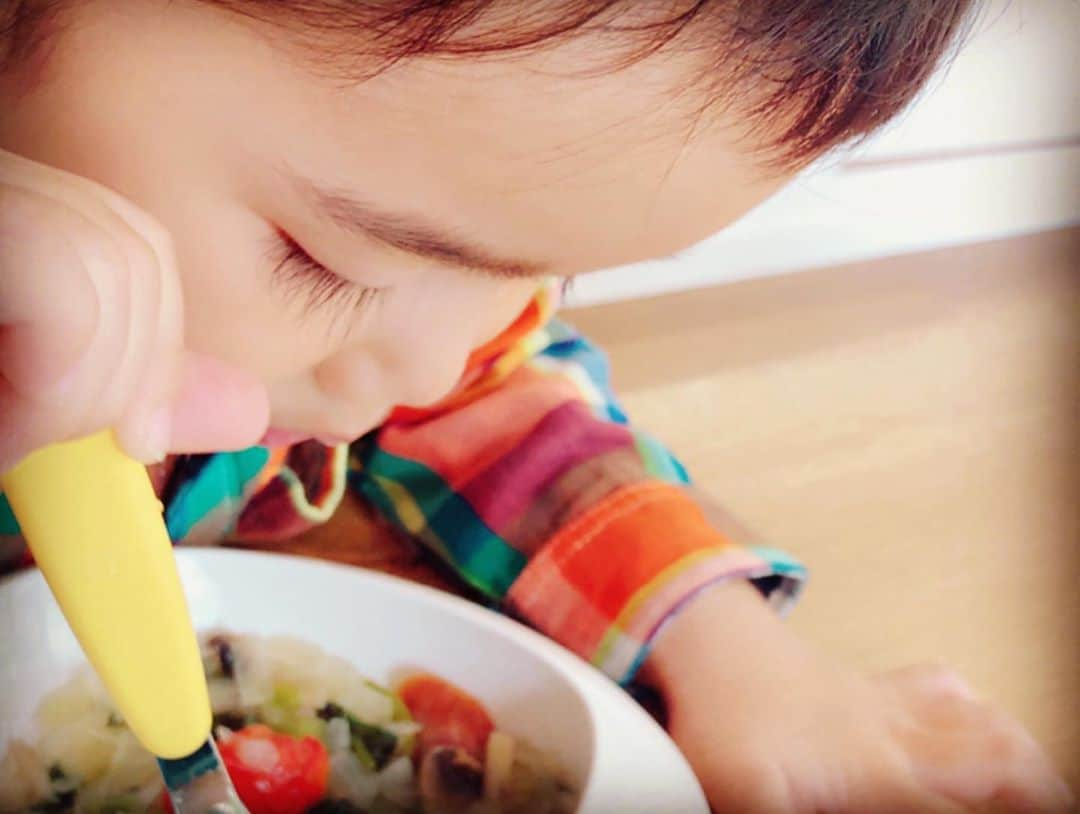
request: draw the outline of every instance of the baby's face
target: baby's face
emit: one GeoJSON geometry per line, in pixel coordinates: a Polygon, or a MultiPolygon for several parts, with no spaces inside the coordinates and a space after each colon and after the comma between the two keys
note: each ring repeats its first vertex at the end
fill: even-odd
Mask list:
{"type": "Polygon", "coordinates": [[[410,61],[362,84],[318,74],[273,42],[269,32],[198,3],[118,0],[85,1],[58,42],[45,75],[0,126],[0,146],[100,181],[132,199],[158,218],[174,236],[182,276],[188,345],[253,370],[270,385],[273,426],[326,438],[353,438],[376,425],[395,404],[425,405],[443,396],[458,379],[470,351],[495,335],[519,313],[544,275],[564,276],[675,252],[720,229],[777,188],[785,179],[762,169],[734,115],[710,110],[691,132],[700,97],[691,87],[691,63],[663,56],[617,71],[604,70],[599,44],[586,37],[543,52],[488,60],[410,61]]]}

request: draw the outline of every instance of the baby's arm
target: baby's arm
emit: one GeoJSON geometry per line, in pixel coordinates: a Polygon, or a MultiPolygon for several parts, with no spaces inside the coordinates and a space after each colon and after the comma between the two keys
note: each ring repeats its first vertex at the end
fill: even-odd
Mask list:
{"type": "Polygon", "coordinates": [[[836,665],[798,639],[746,584],[733,583],[709,590],[678,616],[658,638],[641,676],[659,689],[667,704],[670,731],[695,769],[715,810],[723,812],[793,814],[824,812],[908,812],[919,814],[996,810],[1012,812],[1070,812],[1071,796],[1039,747],[1016,721],[980,701],[962,679],[940,666],[914,667],[869,678],[836,665]]]}

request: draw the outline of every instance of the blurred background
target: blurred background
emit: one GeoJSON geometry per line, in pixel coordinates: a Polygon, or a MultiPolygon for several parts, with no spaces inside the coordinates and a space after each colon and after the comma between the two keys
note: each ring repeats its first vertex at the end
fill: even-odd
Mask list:
{"type": "Polygon", "coordinates": [[[1070,0],[1014,0],[987,4],[957,58],[901,122],[847,156],[834,157],[727,231],[672,260],[598,273],[577,282],[569,319],[611,353],[616,385],[631,416],[677,450],[701,487],[771,543],[790,551],[811,566],[811,584],[791,623],[829,652],[870,671],[914,661],[945,661],[967,674],[978,689],[1028,724],[1080,789],[1080,225],[1080,3],[1070,0]]]}
{"type": "Polygon", "coordinates": [[[809,169],[805,176],[723,233],[670,260],[622,268],[587,276],[574,286],[574,302],[585,305],[656,294],[756,276],[800,270],[1038,232],[1080,222],[1080,4],[1074,0],[990,0],[982,5],[958,53],[907,114],[864,145],[809,169]]]}

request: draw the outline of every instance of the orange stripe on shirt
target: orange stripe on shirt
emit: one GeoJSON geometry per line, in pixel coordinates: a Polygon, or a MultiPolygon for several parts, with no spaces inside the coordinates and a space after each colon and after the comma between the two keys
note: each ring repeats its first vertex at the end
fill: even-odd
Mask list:
{"type": "Polygon", "coordinates": [[[725,548],[731,543],[709,524],[696,504],[678,486],[654,481],[629,485],[621,489],[558,532],[526,567],[510,591],[509,600],[540,628],[553,635],[547,623],[557,627],[565,622],[545,612],[545,599],[550,600],[553,579],[558,578],[608,620],[616,620],[638,591],[676,562],[702,551],[725,548]]]}

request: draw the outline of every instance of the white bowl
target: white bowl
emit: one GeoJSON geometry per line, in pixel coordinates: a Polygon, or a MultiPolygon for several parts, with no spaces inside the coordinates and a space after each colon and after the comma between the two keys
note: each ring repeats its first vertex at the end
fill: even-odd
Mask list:
{"type": "MultiPolygon", "coordinates": [[[[294,635],[351,661],[362,673],[377,680],[391,681],[399,670],[428,669],[471,691],[487,704],[499,726],[557,754],[582,790],[581,814],[707,814],[708,808],[690,768],[662,729],[616,686],[568,653],[523,626],[444,593],[376,573],[307,559],[223,550],[177,551],[180,570],[197,629],[221,627],[245,633],[294,635]]],[[[10,738],[30,734],[32,714],[40,700],[83,662],[82,654],[40,575],[33,571],[0,583],[0,754],[10,738]]]]}

